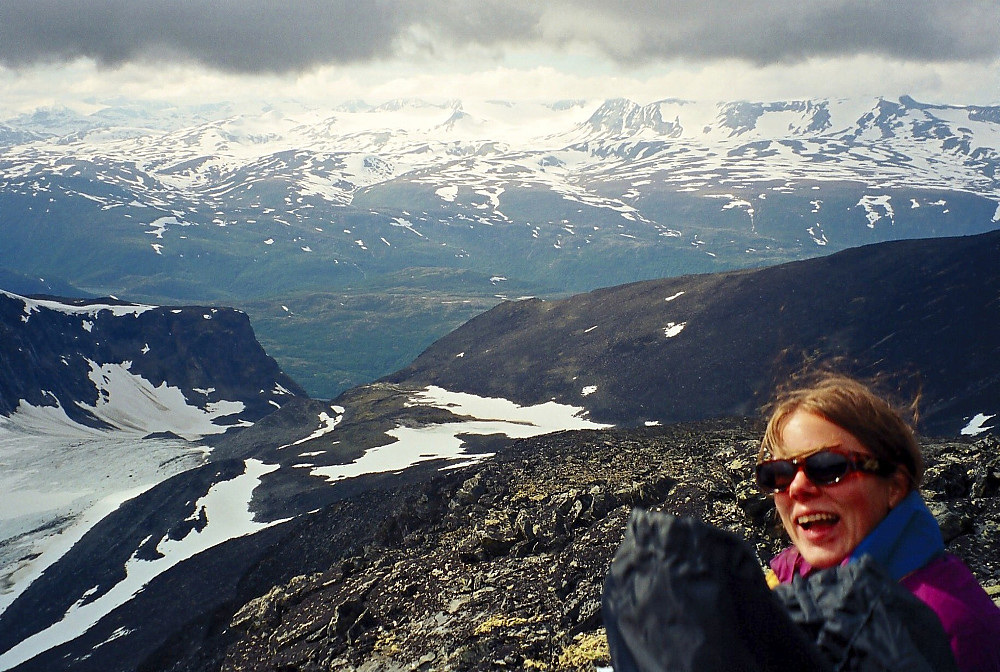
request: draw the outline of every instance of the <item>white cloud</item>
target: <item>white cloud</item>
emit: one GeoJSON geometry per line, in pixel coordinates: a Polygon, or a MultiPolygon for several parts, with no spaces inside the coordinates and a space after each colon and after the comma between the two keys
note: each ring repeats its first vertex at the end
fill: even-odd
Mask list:
{"type": "Polygon", "coordinates": [[[740,61],[720,61],[698,64],[680,62],[625,70],[586,54],[565,51],[557,54],[512,53],[504,64],[466,62],[459,68],[446,65],[418,68],[414,63],[323,67],[301,74],[252,76],[221,73],[188,64],[152,67],[133,63],[109,70],[82,59],[66,65],[44,65],[17,71],[0,68],[0,120],[41,107],[64,105],[83,113],[93,112],[112,101],[135,100],[181,105],[227,102],[256,108],[289,99],[320,108],[358,99],[375,104],[398,98],[483,100],[496,99],[547,101],[628,97],[642,104],[672,97],[710,102],[736,100],[764,101],[809,98],[885,97],[893,100],[906,93],[925,103],[1000,104],[1000,59],[987,63],[912,63],[869,56],[811,60],[791,65],[754,66],[740,61]]]}
{"type": "Polygon", "coordinates": [[[516,0],[470,0],[459,14],[441,0],[387,0],[359,5],[345,0],[292,0],[279,6],[262,0],[245,0],[230,14],[219,14],[219,3],[197,0],[182,4],[135,0],[130,13],[112,24],[102,20],[113,9],[111,0],[80,0],[70,12],[60,0],[10,0],[0,4],[0,120],[44,106],[64,105],[88,113],[116,100],[158,101],[177,106],[225,101],[257,107],[290,99],[322,108],[358,98],[374,104],[405,97],[436,101],[500,99],[546,101],[627,97],[643,104],[670,97],[710,102],[740,100],[765,101],[810,98],[883,97],[893,99],[906,94],[926,103],[1000,104],[1000,5],[967,0],[944,4],[929,0],[906,3],[865,3],[842,0],[767,0],[682,2],[662,0],[614,4],[596,0],[553,0],[547,4],[516,0]],[[196,35],[218,35],[218,39],[194,40],[196,35]]]}

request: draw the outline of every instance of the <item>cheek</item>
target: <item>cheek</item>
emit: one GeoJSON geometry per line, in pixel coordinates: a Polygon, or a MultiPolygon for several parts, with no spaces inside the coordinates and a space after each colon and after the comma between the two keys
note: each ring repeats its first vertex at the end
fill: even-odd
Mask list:
{"type": "Polygon", "coordinates": [[[874,487],[856,488],[842,502],[841,515],[849,519],[854,533],[858,537],[857,542],[874,529],[882,520],[889,511],[889,494],[887,489],[878,484],[874,487]]]}
{"type": "Polygon", "coordinates": [[[883,506],[879,506],[878,508],[868,509],[862,519],[861,525],[864,529],[865,534],[872,531],[884,518],[883,509],[887,514],[888,510],[888,505],[886,504],[883,506]]]}
{"type": "Polygon", "coordinates": [[[774,502],[777,513],[783,525],[787,531],[790,531],[790,514],[792,505],[789,496],[786,494],[779,493],[774,495],[774,502]]]}

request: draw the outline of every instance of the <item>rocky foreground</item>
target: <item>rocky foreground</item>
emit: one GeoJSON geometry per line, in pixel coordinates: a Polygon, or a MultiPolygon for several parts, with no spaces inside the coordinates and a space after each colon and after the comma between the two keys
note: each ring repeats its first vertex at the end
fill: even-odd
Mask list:
{"type": "MultiPolygon", "coordinates": [[[[677,515],[694,516],[740,534],[755,547],[763,565],[782,544],[770,499],[757,493],[750,479],[760,429],[746,422],[715,422],[631,430],[569,432],[515,442],[481,464],[439,473],[429,481],[407,485],[392,493],[364,493],[315,513],[296,541],[305,557],[318,547],[340,546],[336,561],[326,570],[299,576],[244,605],[213,639],[220,647],[214,654],[202,650],[201,668],[191,660],[175,662],[171,669],[268,670],[590,670],[610,664],[599,604],[604,577],[633,507],[658,508],[677,515]]],[[[942,528],[950,550],[961,555],[995,596],[1000,589],[1000,441],[992,437],[973,441],[925,442],[928,468],[924,492],[942,528]]]]}

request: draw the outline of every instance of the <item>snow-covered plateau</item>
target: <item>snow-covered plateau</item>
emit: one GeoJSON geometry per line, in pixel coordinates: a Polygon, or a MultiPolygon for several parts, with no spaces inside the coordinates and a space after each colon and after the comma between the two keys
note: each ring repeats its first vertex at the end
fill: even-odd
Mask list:
{"type": "Polygon", "coordinates": [[[41,434],[15,429],[0,429],[0,490],[3,494],[3,505],[0,509],[0,611],[12,602],[22,588],[63,553],[95,523],[120,504],[167,478],[201,463],[206,454],[182,439],[145,439],[122,432],[88,432],[82,426],[78,436],[41,434]]]}

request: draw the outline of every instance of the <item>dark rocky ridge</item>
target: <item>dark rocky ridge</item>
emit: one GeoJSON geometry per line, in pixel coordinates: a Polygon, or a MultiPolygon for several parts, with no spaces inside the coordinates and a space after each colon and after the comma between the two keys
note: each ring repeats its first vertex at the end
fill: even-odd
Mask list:
{"type": "Polygon", "coordinates": [[[1000,300],[1000,231],[970,237],[891,242],[848,250],[826,257],[756,270],[663,279],[603,289],[557,301],[534,300],[503,303],[436,342],[410,365],[386,379],[415,387],[428,384],[531,404],[552,400],[585,407],[595,420],[628,425],[750,415],[767,399],[776,384],[809,358],[850,358],[844,368],[861,376],[883,371],[917,373],[923,393],[923,428],[929,434],[954,435],[977,413],[998,414],[1000,394],[1000,300]]]}
{"type": "MultiPolygon", "coordinates": [[[[193,559],[183,570],[160,577],[108,623],[79,641],[51,650],[15,670],[127,670],[188,672],[216,670],[456,670],[511,669],[588,670],[607,660],[598,602],[604,573],[621,538],[629,510],[637,505],[696,517],[741,534],[752,543],[763,563],[780,545],[769,499],[756,492],[749,479],[760,428],[745,420],[718,421],[642,429],[566,432],[512,443],[486,462],[456,470],[387,477],[288,524],[229,543],[193,559]],[[155,627],[139,629],[140,638],[107,639],[109,632],[149,622],[155,627]],[[190,606],[186,618],[174,606],[182,602],[190,606]]],[[[982,582],[997,591],[1000,570],[1000,441],[986,439],[924,442],[929,464],[924,490],[953,551],[965,558],[982,582]]]]}
{"type": "Polygon", "coordinates": [[[100,421],[76,403],[94,406],[100,393],[90,378],[92,361],[98,364],[130,362],[129,371],[156,386],[164,384],[181,389],[189,403],[203,408],[216,401],[240,401],[245,409],[227,420],[234,425],[239,420],[257,420],[294,395],[305,396],[305,391],[283,372],[257,341],[247,315],[234,309],[191,306],[154,307],[144,310],[137,305],[134,313],[115,315],[109,305],[126,311],[134,305],[111,298],[98,300],[36,297],[51,303],[36,310],[25,307],[29,299],[0,291],[0,413],[11,414],[22,399],[35,406],[60,405],[75,422],[100,427],[100,421]],[[71,311],[92,308],[93,312],[83,314],[71,311]]]}
{"type": "MultiPolygon", "coordinates": [[[[776,530],[771,500],[757,493],[749,479],[760,429],[745,421],[720,421],[649,429],[569,432],[516,442],[492,460],[388,493],[397,505],[367,508],[365,493],[315,516],[314,528],[358,527],[358,516],[368,529],[326,567],[276,586],[236,611],[210,648],[226,642],[223,670],[475,670],[496,669],[589,670],[608,661],[600,610],[600,593],[606,569],[623,533],[628,513],[634,505],[697,517],[742,535],[755,547],[763,563],[784,544],[776,530]]],[[[951,550],[966,559],[982,583],[998,594],[1000,585],[1000,444],[993,437],[972,441],[925,441],[928,468],[924,489],[951,550]]],[[[194,661],[177,660],[147,669],[206,670],[194,661]]],[[[302,535],[296,543],[307,546],[331,543],[331,538],[302,535]]],[[[269,560],[276,563],[302,550],[293,548],[269,560]]]]}

